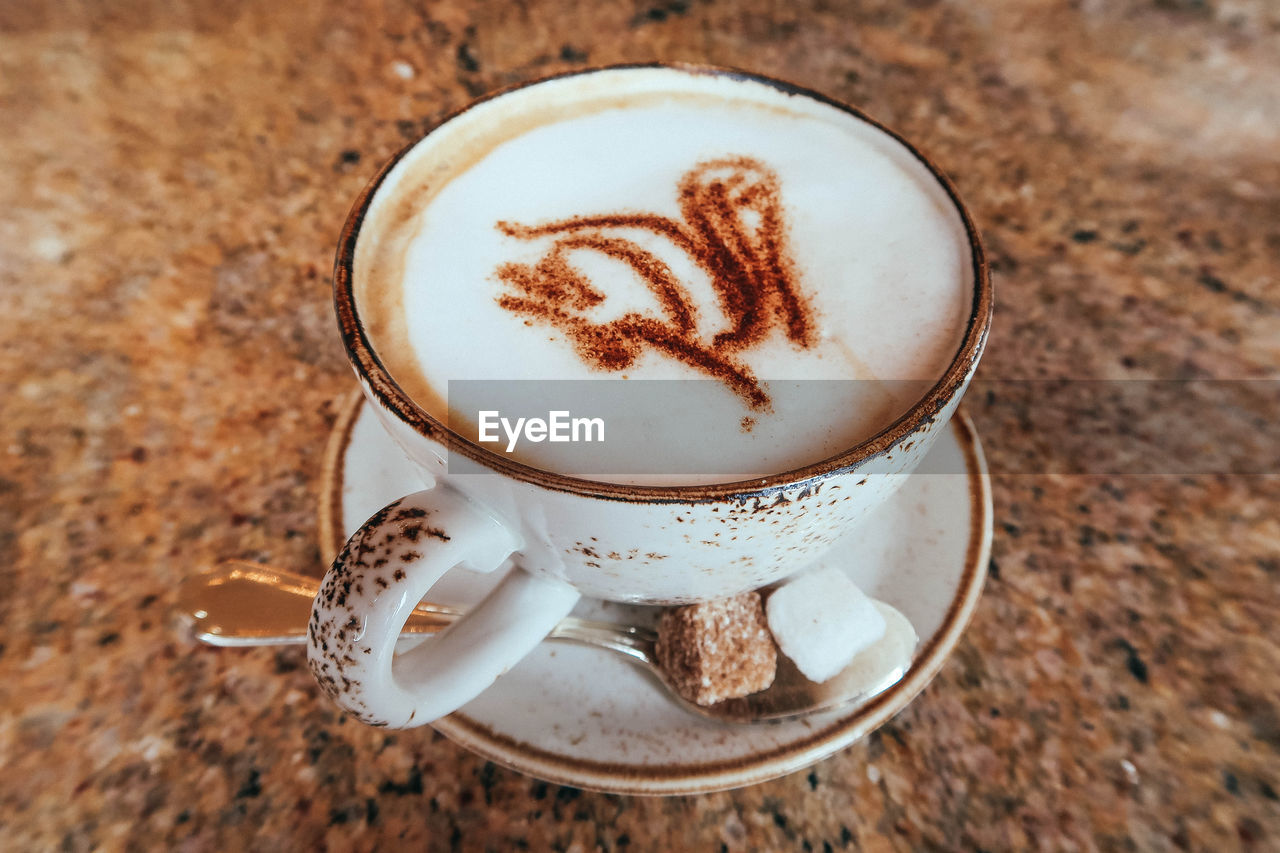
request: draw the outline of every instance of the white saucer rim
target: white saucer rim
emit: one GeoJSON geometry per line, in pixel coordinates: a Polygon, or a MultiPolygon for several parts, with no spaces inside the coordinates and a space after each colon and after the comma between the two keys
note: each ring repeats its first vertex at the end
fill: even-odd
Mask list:
{"type": "MultiPolygon", "coordinates": [[[[863,738],[907,706],[932,680],[969,624],[985,583],[993,533],[993,513],[990,478],[983,450],[973,423],[961,407],[947,427],[956,431],[965,457],[970,499],[970,533],[963,573],[941,625],[922,648],[906,677],[869,703],[803,739],[739,759],[663,766],[597,762],[550,752],[499,733],[459,712],[435,722],[431,726],[459,745],[495,763],[553,783],[609,793],[639,795],[687,795],[709,793],[758,783],[800,770],[863,738]]],[[[356,390],[342,404],[324,453],[320,487],[318,530],[323,559],[332,560],[345,542],[341,520],[344,463],[354,425],[365,403],[363,395],[356,390]]]]}

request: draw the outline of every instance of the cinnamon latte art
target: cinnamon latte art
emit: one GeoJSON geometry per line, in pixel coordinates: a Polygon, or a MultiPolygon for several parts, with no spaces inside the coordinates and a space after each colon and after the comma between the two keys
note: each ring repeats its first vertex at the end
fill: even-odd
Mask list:
{"type": "Polygon", "coordinates": [[[590,215],[533,227],[498,223],[505,233],[526,238],[554,237],[551,249],[536,265],[505,263],[498,272],[514,291],[498,299],[501,307],[538,318],[563,331],[585,361],[607,371],[631,367],[650,349],[658,350],[696,370],[721,379],[753,408],[766,408],[770,402],[759,381],[733,354],[761,343],[775,328],[802,349],[815,344],[812,309],[797,291],[793,265],[785,250],[785,224],[776,176],[764,164],[750,158],[736,157],[700,163],[679,179],[680,219],[653,214],[612,214],[590,215]],[[614,320],[596,321],[591,311],[608,299],[608,292],[589,282],[571,262],[574,256],[586,250],[618,260],[650,290],[658,313],[634,310],[614,320]],[[700,310],[681,281],[660,257],[626,235],[633,231],[669,240],[710,280],[718,309],[729,325],[706,340],[700,329],[700,310]]]}
{"type": "MultiPolygon", "coordinates": [[[[382,182],[366,214],[354,262],[354,290],[361,323],[389,374],[424,411],[475,441],[477,412],[450,409],[449,384],[463,380],[705,380],[696,407],[681,403],[643,414],[677,430],[706,464],[695,472],[654,469],[650,483],[713,482],[718,460],[751,460],[753,477],[790,470],[829,458],[867,439],[902,416],[947,369],[961,346],[976,288],[968,236],[955,204],[935,175],[899,140],[845,109],[756,80],[665,68],[626,68],[557,78],[476,104],[433,131],[404,156],[382,182]],[[805,393],[797,380],[859,380],[822,382],[822,394],[805,393]]],[[[536,467],[572,473],[564,447],[522,443],[518,459],[536,467]]],[[[619,470],[635,471],[635,459],[662,459],[663,446],[618,446],[619,470]]]]}

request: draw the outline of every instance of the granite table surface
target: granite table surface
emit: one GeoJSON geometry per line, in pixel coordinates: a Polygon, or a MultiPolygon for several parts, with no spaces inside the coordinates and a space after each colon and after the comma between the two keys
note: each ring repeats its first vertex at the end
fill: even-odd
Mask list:
{"type": "Polygon", "coordinates": [[[1245,0],[726,3],[688,0],[279,4],[0,2],[0,847],[16,850],[166,849],[757,850],[1280,850],[1280,497],[1269,396],[1280,362],[1280,6],[1245,0]],[[544,783],[479,759],[428,729],[390,733],[347,722],[316,691],[299,649],[227,652],[198,646],[175,628],[170,609],[178,579],[228,556],[319,569],[316,514],[320,454],[339,401],[354,387],[330,310],[330,268],[337,234],[352,199],[384,158],[450,111],[497,86],[592,64],[659,59],[739,66],[792,80],[856,104],[920,144],[954,179],[985,235],[998,291],[993,332],[969,406],[994,471],[995,541],[987,588],[968,631],[932,685],[878,733],[809,769],[743,790],[666,799],[605,795],[544,783]],[[1079,419],[1091,414],[1182,448],[1153,458],[1101,454],[1079,419]],[[1145,405],[1173,380],[1183,414],[1145,423],[1168,405],[1145,405]]]}

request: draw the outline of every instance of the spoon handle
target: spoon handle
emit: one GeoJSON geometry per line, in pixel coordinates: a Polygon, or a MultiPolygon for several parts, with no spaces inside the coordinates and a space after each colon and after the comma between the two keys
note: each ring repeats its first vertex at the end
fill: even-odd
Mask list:
{"type": "MultiPolygon", "coordinates": [[[[206,644],[227,647],[305,644],[306,630],[319,580],[268,566],[242,561],[225,561],[210,571],[189,577],[179,587],[178,613],[190,624],[193,636],[206,644]]],[[[653,632],[637,627],[629,627],[568,617],[555,628],[549,638],[608,648],[648,663],[652,661],[653,632]]],[[[451,625],[462,613],[460,609],[423,601],[414,610],[401,632],[406,637],[432,635],[451,625]]]]}
{"type": "MultiPolygon", "coordinates": [[[[210,645],[231,647],[305,643],[312,602],[319,587],[319,580],[244,561],[225,561],[210,571],[186,578],[179,589],[178,611],[190,624],[195,638],[210,645]]],[[[404,629],[407,634],[433,634],[444,629],[459,615],[455,609],[424,603],[415,610],[404,629]]]]}

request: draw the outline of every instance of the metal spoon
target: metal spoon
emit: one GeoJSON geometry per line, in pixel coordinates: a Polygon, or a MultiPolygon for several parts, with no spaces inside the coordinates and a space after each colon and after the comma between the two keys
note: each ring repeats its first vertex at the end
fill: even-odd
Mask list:
{"type": "MultiPolygon", "coordinates": [[[[655,650],[657,633],[649,628],[566,617],[547,637],[620,652],[655,677],[683,708],[705,717],[732,722],[755,722],[777,720],[864,703],[898,682],[908,670],[918,638],[909,621],[893,607],[875,602],[886,620],[886,632],[878,642],[858,654],[840,674],[821,684],[807,680],[784,655],[779,654],[776,677],[771,687],[749,696],[702,707],[679,696],[657,661],[655,650]]],[[[180,587],[178,609],[196,639],[214,646],[241,647],[304,644],[312,602],[320,580],[249,562],[227,561],[211,571],[188,578],[180,587]]],[[[421,639],[443,630],[463,613],[455,608],[424,602],[417,607],[402,631],[402,640],[421,639]]]]}

